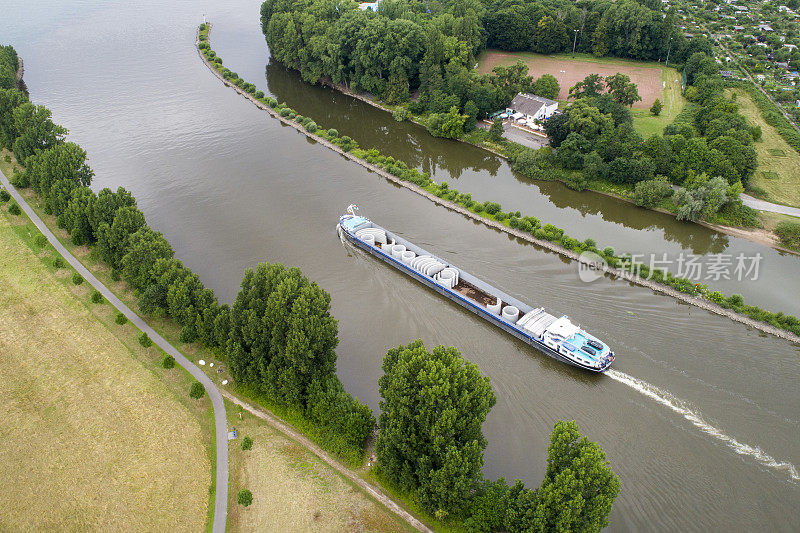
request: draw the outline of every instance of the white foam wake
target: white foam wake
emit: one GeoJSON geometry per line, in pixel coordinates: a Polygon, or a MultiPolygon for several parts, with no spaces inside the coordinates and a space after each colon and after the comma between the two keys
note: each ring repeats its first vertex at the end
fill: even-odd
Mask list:
{"type": "Polygon", "coordinates": [[[738,454],[752,457],[762,465],[776,470],[785,471],[789,474],[791,480],[796,481],[800,480],[797,468],[791,462],[778,461],[766,453],[758,447],[742,443],[705,421],[700,413],[686,406],[685,402],[677,398],[672,394],[646,382],[612,369],[605,373],[611,378],[630,387],[681,415],[695,426],[705,433],[723,442],[738,454]]]}

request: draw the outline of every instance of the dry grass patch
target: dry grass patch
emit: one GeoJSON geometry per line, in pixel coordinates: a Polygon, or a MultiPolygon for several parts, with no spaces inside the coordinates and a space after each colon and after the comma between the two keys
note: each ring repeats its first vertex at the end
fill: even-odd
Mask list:
{"type": "Polygon", "coordinates": [[[237,427],[239,438],[230,447],[231,471],[231,494],[228,526],[230,531],[372,531],[393,532],[410,531],[408,525],[391,512],[356,489],[329,466],[297,443],[285,437],[248,413],[243,413],[241,421],[237,416],[238,408],[228,403],[231,424],[237,427]],[[246,509],[236,502],[236,493],[245,488],[253,492],[253,503],[246,509]],[[241,439],[246,435],[253,439],[253,448],[248,451],[241,451],[241,439]]]}
{"type": "Polygon", "coordinates": [[[759,109],[748,93],[741,89],[731,89],[728,93],[736,93],[740,112],[745,116],[750,123],[760,126],[762,130],[762,140],[754,144],[757,152],[758,169],[749,184],[762,190],[766,193],[766,200],[790,206],[800,207],[800,154],[789,145],[777,131],[764,120],[759,109]]]}
{"type": "MultiPolygon", "coordinates": [[[[130,349],[78,300],[63,282],[59,281],[17,236],[5,216],[0,216],[0,351],[4,368],[0,376],[0,475],[4,483],[0,496],[0,531],[80,530],[201,531],[206,521],[210,467],[198,419],[178,401],[157,376],[135,360],[130,349]]],[[[110,314],[110,305],[97,306],[110,314]]],[[[74,291],[87,293],[87,288],[75,287],[74,291]]]]}

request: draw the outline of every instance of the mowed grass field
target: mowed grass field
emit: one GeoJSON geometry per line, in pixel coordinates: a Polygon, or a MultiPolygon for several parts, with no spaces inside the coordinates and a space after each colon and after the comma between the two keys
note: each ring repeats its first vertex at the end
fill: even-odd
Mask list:
{"type": "Polygon", "coordinates": [[[755,143],[757,153],[758,167],[750,182],[751,186],[763,190],[766,194],[764,199],[772,202],[800,208],[800,154],[783,139],[775,128],[766,123],[761,114],[760,110],[747,92],[741,89],[731,89],[728,94],[735,93],[740,112],[746,117],[749,123],[760,126],[762,130],[762,140],[755,143]]]}
{"type": "Polygon", "coordinates": [[[0,401],[0,531],[86,530],[141,531],[196,531],[204,529],[207,519],[211,467],[203,420],[208,416],[208,402],[189,400],[186,376],[181,369],[165,371],[156,367],[161,354],[154,346],[147,351],[134,343],[139,331],[131,325],[114,324],[114,310],[107,304],[89,304],[89,284],[72,285],[70,268],[54,269],[52,262],[56,256],[51,247],[34,244],[38,232],[26,217],[8,215],[6,203],[0,209],[0,401]]]}
{"type": "Polygon", "coordinates": [[[229,425],[237,427],[239,438],[230,446],[230,457],[232,466],[228,526],[231,532],[270,531],[365,531],[398,532],[413,531],[407,523],[370,498],[309,451],[246,411],[242,412],[237,405],[228,402],[229,425]],[[249,489],[253,495],[253,502],[247,509],[237,503],[236,498],[240,489],[249,489]],[[253,439],[252,450],[241,451],[241,441],[246,434],[253,439]]]}
{"type": "Polygon", "coordinates": [[[558,101],[566,101],[569,94],[569,88],[593,73],[606,77],[620,72],[629,76],[632,82],[637,84],[642,101],[633,106],[634,125],[639,132],[646,136],[661,132],[682,110],[686,102],[681,93],[681,76],[677,71],[654,62],[644,62],[604,57],[598,58],[588,54],[576,54],[574,60],[569,53],[548,56],[529,52],[506,52],[495,50],[487,50],[479,58],[478,67],[479,73],[490,73],[495,66],[511,66],[521,59],[529,67],[529,74],[535,79],[544,74],[551,74],[558,80],[560,88],[558,101]],[[660,116],[655,117],[648,110],[658,97],[664,106],[660,116]]]}

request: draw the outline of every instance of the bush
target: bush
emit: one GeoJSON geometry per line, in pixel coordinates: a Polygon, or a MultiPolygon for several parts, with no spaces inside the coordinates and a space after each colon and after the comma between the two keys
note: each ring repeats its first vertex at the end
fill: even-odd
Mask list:
{"type": "Polygon", "coordinates": [[[5,155],[4,160],[7,163],[11,163],[11,159],[10,155],[5,155]]]}
{"type": "Polygon", "coordinates": [[[797,223],[785,221],[778,224],[775,230],[775,232],[781,240],[781,243],[788,247],[796,248],[800,248],[800,223],[797,223]]]}
{"type": "Polygon", "coordinates": [[[329,136],[335,138],[339,136],[339,131],[334,128],[330,128],[327,132],[329,136]]]}
{"type": "Polygon", "coordinates": [[[93,303],[99,304],[104,302],[104,299],[102,295],[99,291],[95,290],[91,293],[91,298],[90,298],[93,303]]]}
{"type": "Polygon", "coordinates": [[[490,215],[494,215],[500,212],[502,206],[498,203],[490,202],[488,201],[484,203],[484,210],[490,215]]]}
{"type": "Polygon", "coordinates": [[[128,321],[127,317],[121,312],[117,312],[116,316],[115,317],[115,322],[119,325],[123,325],[127,323],[128,321]]]}
{"type": "Polygon", "coordinates": [[[11,197],[9,193],[4,189],[0,189],[0,201],[4,203],[9,201],[11,197]]]}
{"type": "Polygon", "coordinates": [[[203,386],[200,382],[196,381],[191,384],[190,390],[190,397],[194,399],[198,399],[204,396],[205,390],[203,386]]]}
{"type": "Polygon", "coordinates": [[[289,117],[289,116],[292,112],[290,108],[285,108],[287,107],[283,108],[279,111],[280,116],[285,117],[289,117]]]}
{"type": "Polygon", "coordinates": [[[188,324],[182,328],[179,333],[179,341],[183,343],[191,343],[197,340],[198,336],[196,327],[192,324],[188,324]]]}
{"type": "Polygon", "coordinates": [[[253,441],[249,436],[245,436],[242,441],[241,445],[241,449],[244,451],[252,449],[253,441]]]}
{"type": "Polygon", "coordinates": [[[726,303],[728,307],[734,308],[740,307],[744,304],[744,300],[742,296],[737,294],[733,294],[725,299],[725,303],[726,303]]]}
{"type": "Polygon", "coordinates": [[[313,121],[308,121],[310,122],[306,123],[305,128],[308,132],[313,133],[315,133],[318,129],[318,125],[313,121]]]}
{"type": "Polygon", "coordinates": [[[409,119],[411,115],[410,111],[404,107],[399,107],[394,110],[392,117],[397,121],[401,122],[405,121],[409,119]]]}
{"type": "Polygon", "coordinates": [[[343,439],[350,445],[360,448],[375,426],[375,419],[369,407],[361,403],[345,390],[340,381],[336,375],[330,375],[324,378],[316,379],[310,385],[307,403],[306,416],[317,424],[328,430],[335,436],[343,439]]]}
{"type": "Polygon", "coordinates": [[[65,268],[66,264],[63,258],[59,256],[54,259],[53,264],[54,268],[58,269],[65,268]]]}
{"type": "Polygon", "coordinates": [[[29,186],[29,184],[25,173],[19,171],[19,169],[15,168],[11,177],[10,182],[14,187],[21,188],[25,188],[29,186]]]}
{"type": "Polygon", "coordinates": [[[259,90],[257,90],[254,96],[259,99],[263,99],[265,95],[263,91],[259,90]]]}
{"type": "Polygon", "coordinates": [[[148,347],[152,346],[153,342],[145,332],[144,333],[143,331],[138,340],[140,345],[145,348],[150,348],[148,347]]]}
{"type": "Polygon", "coordinates": [[[38,234],[35,238],[34,240],[35,244],[39,247],[43,247],[47,245],[48,243],[48,239],[42,234],[38,234]]]}
{"type": "Polygon", "coordinates": [[[272,108],[275,108],[278,104],[277,100],[275,98],[271,97],[265,97],[267,104],[268,105],[272,108]]]}
{"type": "Polygon", "coordinates": [[[110,274],[111,279],[116,282],[121,280],[121,277],[119,272],[115,269],[111,269],[110,274]]]}
{"type": "Polygon", "coordinates": [[[78,272],[74,273],[72,277],[72,281],[74,285],[81,285],[84,281],[84,279],[78,272]]]}
{"type": "Polygon", "coordinates": [[[648,208],[652,208],[658,205],[665,199],[672,195],[673,191],[670,185],[665,178],[657,178],[652,180],[641,181],[635,184],[635,201],[636,205],[648,208]]]}
{"type": "MultiPolygon", "coordinates": [[[[170,355],[166,355],[162,361],[161,366],[165,369],[170,369],[174,368],[176,363],[174,357],[170,355]]],[[[199,382],[195,382],[195,384],[200,385],[199,382]]],[[[202,392],[201,390],[200,396],[202,396],[202,392]]],[[[194,388],[194,383],[193,386],[194,388]]],[[[201,388],[202,390],[202,385],[201,388]]],[[[190,394],[191,396],[191,391],[190,394]]]]}
{"type": "Polygon", "coordinates": [[[239,491],[237,495],[237,503],[245,507],[246,507],[252,504],[253,498],[251,491],[247,490],[248,489],[244,489],[239,491]]]}
{"type": "Polygon", "coordinates": [[[9,214],[14,215],[16,216],[21,214],[21,210],[18,204],[17,203],[12,201],[8,208],[8,210],[9,214]]]}

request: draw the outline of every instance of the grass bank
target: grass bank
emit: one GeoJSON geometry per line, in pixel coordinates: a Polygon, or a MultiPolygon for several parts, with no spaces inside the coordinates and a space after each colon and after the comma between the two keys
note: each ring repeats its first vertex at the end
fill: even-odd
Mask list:
{"type": "Polygon", "coordinates": [[[762,133],[762,139],[754,144],[757,152],[758,169],[750,182],[751,192],[764,199],[776,203],[794,207],[800,207],[800,153],[789,144],[776,128],[769,124],[764,118],[761,111],[749,92],[740,88],[726,90],[730,94],[735,94],[740,111],[750,123],[761,127],[762,133]]]}
{"type": "Polygon", "coordinates": [[[74,284],[72,269],[62,267],[57,254],[25,215],[9,215],[7,203],[0,208],[0,343],[5,370],[0,375],[0,436],[0,475],[4,482],[0,497],[0,530],[145,530],[196,531],[208,527],[214,443],[213,418],[208,400],[194,401],[187,396],[192,378],[178,367],[168,371],[158,367],[163,354],[154,347],[147,349],[138,344],[138,330],[130,324],[117,324],[114,309],[106,303],[92,303],[89,283],[74,284]]]}

